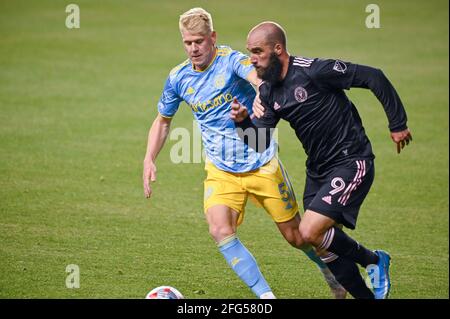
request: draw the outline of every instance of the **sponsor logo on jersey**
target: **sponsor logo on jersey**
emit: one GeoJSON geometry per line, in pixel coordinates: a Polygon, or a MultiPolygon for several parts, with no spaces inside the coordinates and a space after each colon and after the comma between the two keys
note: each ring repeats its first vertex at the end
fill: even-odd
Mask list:
{"type": "Polygon", "coordinates": [[[307,90],[300,86],[295,89],[294,94],[296,100],[301,103],[307,100],[308,96],[307,90]]]}
{"type": "Polygon", "coordinates": [[[223,93],[211,100],[194,102],[195,103],[189,103],[189,105],[194,112],[203,112],[208,110],[222,105],[226,103],[230,103],[233,99],[233,98],[232,94],[228,92],[229,93],[223,93]]]}

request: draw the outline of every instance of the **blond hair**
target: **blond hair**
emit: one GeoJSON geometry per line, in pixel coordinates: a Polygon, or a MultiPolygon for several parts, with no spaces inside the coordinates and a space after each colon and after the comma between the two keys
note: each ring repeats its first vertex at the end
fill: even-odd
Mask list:
{"type": "Polygon", "coordinates": [[[211,15],[205,10],[201,8],[193,8],[180,15],[179,24],[180,31],[185,30],[193,34],[209,35],[213,30],[213,24],[211,15]]]}

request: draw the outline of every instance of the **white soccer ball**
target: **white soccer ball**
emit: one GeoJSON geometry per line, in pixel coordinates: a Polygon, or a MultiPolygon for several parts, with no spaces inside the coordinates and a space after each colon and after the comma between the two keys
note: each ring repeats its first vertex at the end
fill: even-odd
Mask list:
{"type": "Polygon", "coordinates": [[[159,286],[161,287],[157,287],[152,290],[146,295],[145,299],[184,299],[184,297],[176,288],[169,286],[159,286]]]}

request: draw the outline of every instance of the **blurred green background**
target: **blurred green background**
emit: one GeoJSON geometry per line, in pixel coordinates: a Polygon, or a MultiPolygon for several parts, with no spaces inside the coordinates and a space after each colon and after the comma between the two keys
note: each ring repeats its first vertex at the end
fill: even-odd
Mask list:
{"type": "MultiPolygon", "coordinates": [[[[369,248],[388,250],[392,256],[392,298],[448,298],[448,166],[448,74],[448,1],[376,1],[380,8],[381,29],[369,29],[365,27],[367,1],[210,1],[75,1],[81,12],[81,29],[69,29],[65,27],[67,1],[0,1],[0,298],[143,298],[150,289],[160,285],[174,285],[188,298],[254,298],[253,294],[230,270],[209,235],[203,212],[203,164],[173,164],[170,160],[170,148],[177,140],[168,140],[157,161],[158,177],[151,200],[144,200],[141,177],[148,130],[157,112],[156,106],[169,70],[186,59],[178,29],[178,15],[193,7],[200,6],[212,13],[219,44],[226,44],[245,53],[246,32],[263,20],[277,20],[287,31],[289,52],[296,56],[337,58],[381,68],[395,86],[407,110],[414,142],[399,156],[390,138],[384,109],[369,90],[352,89],[348,94],[357,106],[376,155],[377,178],[361,211],[357,229],[349,234],[369,248]],[[67,264],[77,264],[80,269],[80,289],[68,289],[65,284],[67,264]]],[[[331,298],[328,289],[314,265],[284,241],[265,211],[248,204],[245,221],[237,233],[255,257],[278,298],[331,298]]],[[[303,191],[305,154],[290,128],[283,122],[280,126],[281,159],[289,172],[299,199],[303,191]]],[[[173,120],[172,128],[183,127],[192,130],[192,114],[184,103],[173,120]]]]}

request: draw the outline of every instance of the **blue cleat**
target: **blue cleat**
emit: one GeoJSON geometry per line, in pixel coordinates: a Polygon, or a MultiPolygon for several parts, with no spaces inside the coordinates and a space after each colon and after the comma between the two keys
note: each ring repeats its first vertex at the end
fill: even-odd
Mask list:
{"type": "Polygon", "coordinates": [[[391,259],[390,255],[386,252],[381,250],[375,250],[374,252],[379,258],[378,264],[369,265],[366,270],[371,281],[375,298],[376,299],[387,299],[390,291],[391,286],[389,274],[390,259],[391,259]]]}

